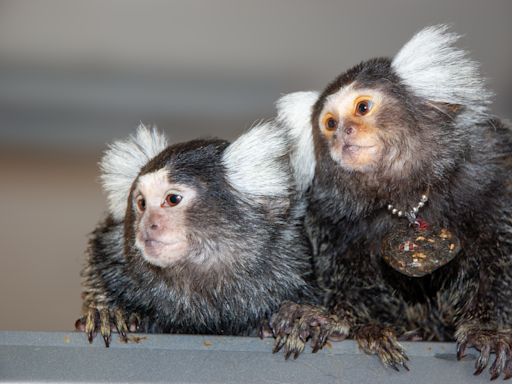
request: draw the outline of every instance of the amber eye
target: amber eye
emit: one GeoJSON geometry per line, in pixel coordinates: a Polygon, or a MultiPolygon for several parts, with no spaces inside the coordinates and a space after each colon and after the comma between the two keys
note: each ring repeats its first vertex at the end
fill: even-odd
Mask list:
{"type": "Polygon", "coordinates": [[[338,124],[338,123],[333,117],[329,117],[325,122],[325,129],[331,131],[335,130],[338,124]]]}
{"type": "Polygon", "coordinates": [[[139,199],[141,200],[138,200],[137,204],[140,211],[144,211],[146,206],[145,200],[143,199],[139,199]]]}
{"type": "Polygon", "coordinates": [[[356,114],[361,116],[366,114],[370,111],[373,104],[371,101],[362,101],[358,103],[356,107],[356,114]]]}
{"type": "Polygon", "coordinates": [[[182,196],[170,194],[166,197],[166,201],[170,206],[174,206],[178,205],[181,201],[182,200],[182,196]]]}

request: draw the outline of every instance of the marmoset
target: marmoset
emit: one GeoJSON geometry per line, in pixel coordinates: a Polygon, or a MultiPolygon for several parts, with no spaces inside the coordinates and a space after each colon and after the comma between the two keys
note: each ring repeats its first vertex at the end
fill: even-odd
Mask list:
{"type": "Polygon", "coordinates": [[[512,376],[512,198],[511,194],[512,150],[510,124],[490,114],[489,107],[493,94],[485,88],[478,63],[470,59],[467,52],[453,46],[459,37],[444,24],[426,28],[414,36],[393,59],[377,58],[361,63],[337,77],[315,100],[298,100],[286,107],[291,111],[312,109],[311,125],[316,162],[314,178],[308,194],[309,205],[305,222],[312,249],[316,279],[323,291],[323,303],[332,313],[287,303],[274,318],[272,326],[276,334],[285,335],[287,348],[300,354],[304,340],[312,336],[317,350],[330,335],[356,338],[365,352],[378,355],[384,364],[393,368],[405,367],[407,358],[397,338],[456,341],[459,360],[470,346],[480,351],[475,374],[481,373],[488,364],[491,351],[497,355],[489,370],[494,380],[503,373],[506,380],[512,376]]]}
{"type": "Polygon", "coordinates": [[[83,292],[85,316],[77,321],[76,328],[87,333],[90,343],[99,329],[107,347],[111,341],[111,330],[119,331],[121,340],[126,341],[128,331],[156,333],[256,335],[261,324],[285,300],[296,301],[310,294],[311,261],[305,243],[300,222],[305,212],[300,190],[294,181],[289,144],[285,136],[269,121],[254,127],[232,143],[218,139],[198,139],[168,146],[164,135],[155,130],[141,126],[136,135],[112,145],[100,163],[102,185],[108,196],[109,216],[95,228],[90,241],[89,255],[82,273],[85,279],[83,292]]]}

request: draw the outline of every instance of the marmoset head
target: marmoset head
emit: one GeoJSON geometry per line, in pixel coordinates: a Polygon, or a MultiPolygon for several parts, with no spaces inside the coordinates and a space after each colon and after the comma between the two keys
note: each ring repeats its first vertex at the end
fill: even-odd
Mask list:
{"type": "Polygon", "coordinates": [[[230,143],[223,140],[211,139],[209,140],[193,140],[189,142],[170,146],[158,155],[143,168],[132,186],[125,221],[125,237],[137,247],[145,259],[152,264],[163,267],[168,266],[186,257],[193,257],[194,252],[198,253],[198,243],[210,241],[218,229],[214,226],[224,217],[226,211],[235,210],[232,204],[222,202],[229,200],[230,188],[225,182],[224,168],[220,162],[221,154],[230,143]],[[199,229],[201,233],[199,241],[197,234],[199,229]]]}
{"type": "Polygon", "coordinates": [[[483,82],[479,75],[478,64],[467,58],[467,53],[451,46],[460,36],[447,32],[448,27],[442,25],[424,29],[412,38],[392,60],[386,58],[369,60],[354,67],[341,75],[328,85],[315,105],[312,119],[317,161],[341,172],[347,172],[359,178],[373,179],[377,182],[397,183],[405,179],[421,188],[436,178],[448,176],[450,171],[464,156],[464,150],[468,150],[467,127],[477,124],[485,119],[490,93],[483,88],[483,82]]]}
{"type": "Polygon", "coordinates": [[[228,265],[233,262],[243,263],[244,258],[256,258],[268,244],[266,239],[287,213],[293,188],[289,163],[286,157],[287,142],[271,124],[267,123],[256,126],[231,144],[222,139],[199,139],[167,146],[167,139],[155,129],[140,128],[136,136],[113,144],[101,163],[103,188],[108,192],[110,214],[113,219],[124,224],[124,244],[127,257],[140,256],[154,266],[167,267],[183,262],[206,266],[216,263],[228,265]]]}

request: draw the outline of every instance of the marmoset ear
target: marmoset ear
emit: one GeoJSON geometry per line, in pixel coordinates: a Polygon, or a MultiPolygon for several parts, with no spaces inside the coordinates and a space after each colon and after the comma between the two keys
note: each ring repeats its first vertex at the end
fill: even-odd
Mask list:
{"type": "Polygon", "coordinates": [[[310,92],[297,92],[286,95],[282,97],[277,101],[276,105],[278,113],[276,121],[279,128],[289,137],[290,141],[289,155],[296,186],[300,193],[304,193],[312,182],[314,175],[316,162],[315,159],[311,117],[314,106],[319,97],[319,92],[308,91],[310,92]]]}
{"type": "Polygon", "coordinates": [[[480,64],[470,59],[467,52],[452,46],[461,36],[457,34],[448,32],[450,27],[446,25],[438,25],[424,29],[415,35],[398,53],[392,61],[392,67],[413,93],[427,101],[431,105],[450,115],[455,114],[461,105],[471,110],[474,117],[479,115],[483,119],[487,118],[486,112],[493,96],[492,92],[484,88],[485,79],[480,76],[480,64]]]}
{"type": "Polygon", "coordinates": [[[117,141],[110,145],[104,156],[99,164],[102,172],[100,178],[103,189],[107,194],[108,209],[115,220],[123,221],[127,207],[127,202],[132,184],[137,177],[142,167],[168,146],[166,135],[157,131],[156,127],[149,128],[141,124],[138,128],[137,132],[135,136],[131,135],[128,139],[117,141]]]}
{"type": "Polygon", "coordinates": [[[293,182],[290,172],[290,165],[287,157],[288,151],[288,138],[279,131],[273,122],[268,122],[256,126],[233,142],[225,151],[222,157],[222,161],[226,169],[228,180],[232,187],[243,195],[259,199],[288,197],[293,187],[293,182]]]}

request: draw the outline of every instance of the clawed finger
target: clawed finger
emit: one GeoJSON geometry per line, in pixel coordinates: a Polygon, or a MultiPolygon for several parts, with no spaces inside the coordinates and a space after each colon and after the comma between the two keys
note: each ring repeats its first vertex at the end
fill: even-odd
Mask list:
{"type": "Polygon", "coordinates": [[[273,349],[273,352],[274,354],[280,351],[284,345],[286,341],[287,335],[285,335],[282,337],[278,335],[277,334],[276,339],[273,349]]]}
{"type": "Polygon", "coordinates": [[[100,319],[100,332],[105,344],[105,347],[108,348],[110,343],[111,337],[110,315],[109,310],[107,309],[102,309],[99,311],[100,319]]]}
{"type": "Polygon", "coordinates": [[[114,311],[114,315],[113,317],[115,326],[118,332],[119,332],[120,338],[123,342],[127,343],[127,333],[129,332],[128,328],[124,319],[124,315],[121,309],[117,307],[114,311]]]}
{"type": "Polygon", "coordinates": [[[107,349],[111,342],[111,332],[118,332],[121,340],[126,343],[128,341],[127,336],[127,332],[138,332],[141,322],[140,317],[137,313],[132,313],[127,326],[123,312],[120,308],[116,308],[111,312],[106,308],[99,309],[95,307],[90,307],[87,312],[86,316],[77,320],[75,324],[75,330],[87,333],[88,343],[92,343],[97,334],[98,329],[107,349]]]}
{"type": "Polygon", "coordinates": [[[466,357],[466,342],[459,342],[457,345],[457,359],[460,361],[465,355],[466,357]]]}
{"type": "Polygon", "coordinates": [[[489,364],[491,353],[496,353],[496,357],[489,369],[492,381],[497,380],[502,374],[505,380],[512,378],[512,353],[511,349],[512,343],[512,336],[509,330],[497,329],[482,329],[478,327],[464,329],[465,330],[458,333],[457,356],[459,360],[466,355],[466,349],[472,347],[481,352],[475,364],[475,370],[474,375],[480,375],[486,368],[489,364]]]}
{"type": "Polygon", "coordinates": [[[409,372],[409,369],[405,362],[409,360],[405,353],[403,346],[396,340],[395,333],[388,327],[373,324],[373,325],[364,326],[359,329],[356,334],[356,338],[359,344],[364,351],[369,354],[376,354],[379,358],[384,366],[399,371],[399,368],[403,368],[409,372]]]}
{"type": "Polygon", "coordinates": [[[281,307],[278,313],[274,314],[271,319],[270,324],[274,337],[278,335],[282,338],[290,331],[290,327],[296,319],[302,317],[302,306],[298,304],[291,302],[285,302],[281,307]]]}
{"type": "Polygon", "coordinates": [[[505,363],[503,371],[504,375],[504,380],[508,380],[508,379],[512,378],[512,357],[509,352],[506,363],[505,363]]]}
{"type": "Polygon", "coordinates": [[[134,333],[139,332],[141,321],[140,315],[136,313],[132,313],[129,318],[128,324],[129,330],[129,331],[134,333]]]}
{"type": "Polygon", "coordinates": [[[95,308],[89,308],[88,313],[86,319],[85,331],[88,337],[89,343],[92,343],[93,339],[96,335],[96,331],[99,324],[99,313],[97,309],[95,308]]]}

